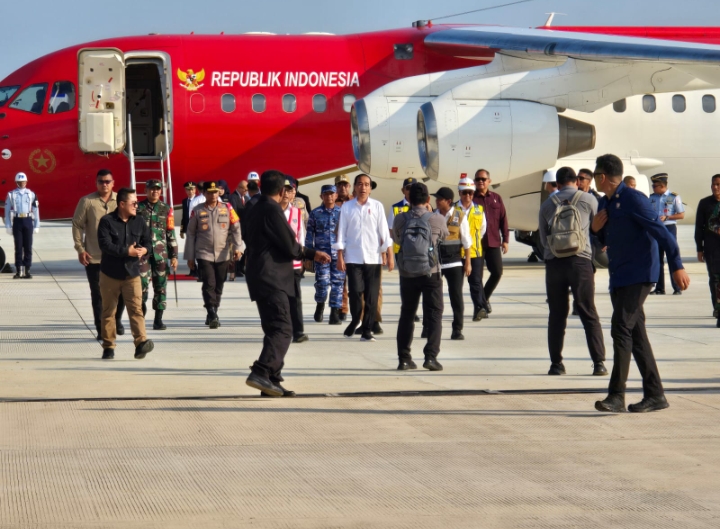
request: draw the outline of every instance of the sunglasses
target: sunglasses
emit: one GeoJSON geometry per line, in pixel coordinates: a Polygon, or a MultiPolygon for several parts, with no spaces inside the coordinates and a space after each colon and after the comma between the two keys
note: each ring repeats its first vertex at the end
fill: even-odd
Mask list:
{"type": "Polygon", "coordinates": [[[474,193],[474,191],[470,190],[468,191],[463,191],[462,190],[461,195],[473,195],[474,193]]]}
{"type": "Polygon", "coordinates": [[[138,202],[136,201],[132,202],[125,202],[125,203],[130,205],[132,207],[136,207],[138,206],[138,202]]]}
{"type": "Polygon", "coordinates": [[[475,178],[475,182],[484,182],[490,180],[487,178],[475,178]]]}
{"type": "Polygon", "coordinates": [[[113,183],[113,180],[98,180],[97,183],[100,184],[105,185],[109,185],[113,183]]]}

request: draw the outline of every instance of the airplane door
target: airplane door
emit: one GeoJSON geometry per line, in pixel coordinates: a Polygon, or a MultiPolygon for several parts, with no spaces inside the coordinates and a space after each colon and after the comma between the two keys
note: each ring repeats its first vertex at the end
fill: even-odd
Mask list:
{"type": "Polygon", "coordinates": [[[79,110],[79,146],[84,153],[121,153],[125,146],[125,105],[125,61],[123,53],[117,49],[81,49],[78,54],[79,77],[78,82],[79,110]]]}

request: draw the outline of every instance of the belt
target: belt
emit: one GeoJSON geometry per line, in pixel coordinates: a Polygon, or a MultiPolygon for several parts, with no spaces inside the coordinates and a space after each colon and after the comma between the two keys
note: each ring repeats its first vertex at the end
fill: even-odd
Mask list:
{"type": "Polygon", "coordinates": [[[32,214],[30,213],[26,214],[16,214],[16,217],[21,218],[31,218],[32,216],[32,214]]]}

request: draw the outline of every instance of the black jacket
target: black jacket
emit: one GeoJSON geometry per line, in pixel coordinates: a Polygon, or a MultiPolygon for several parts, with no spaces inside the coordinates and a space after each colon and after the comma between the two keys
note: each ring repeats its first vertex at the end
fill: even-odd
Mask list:
{"type": "Polygon", "coordinates": [[[190,215],[189,208],[190,199],[186,197],[182,202],[182,215],[181,228],[180,233],[186,233],[190,215]]]}
{"type": "Polygon", "coordinates": [[[239,216],[241,223],[241,231],[242,237],[246,244],[246,246],[248,245],[247,236],[247,232],[246,223],[247,215],[250,210],[257,202],[262,194],[258,193],[254,195],[245,203],[243,208],[237,212],[239,216]]]}
{"type": "Polygon", "coordinates": [[[299,244],[278,203],[264,195],[256,195],[258,198],[254,206],[247,212],[245,222],[247,235],[246,266],[246,280],[251,300],[256,301],[271,292],[282,291],[292,298],[295,290],[293,260],[314,259],[315,250],[305,248],[299,244]]]}
{"type": "Polygon", "coordinates": [[[99,224],[98,233],[98,240],[102,255],[100,269],[105,275],[115,279],[123,280],[129,277],[133,278],[140,276],[140,258],[128,256],[128,249],[133,243],[137,243],[138,247],[145,247],[149,254],[152,250],[152,243],[149,229],[141,216],[130,217],[126,223],[120,218],[117,210],[102,217],[99,224]]]}
{"type": "MultiPolygon", "coordinates": [[[[695,230],[695,239],[697,251],[706,253],[706,258],[712,261],[718,261],[720,258],[720,225],[720,203],[711,195],[700,200],[697,208],[695,230]]],[[[720,263],[713,263],[717,267],[720,263]]]]}

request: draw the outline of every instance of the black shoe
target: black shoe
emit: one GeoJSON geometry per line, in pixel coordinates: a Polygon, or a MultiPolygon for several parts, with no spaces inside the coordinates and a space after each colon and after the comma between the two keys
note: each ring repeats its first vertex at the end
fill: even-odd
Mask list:
{"type": "Polygon", "coordinates": [[[412,359],[400,359],[399,362],[399,366],[398,364],[397,370],[412,370],[417,369],[417,365],[414,363],[412,359]]]}
{"type": "Polygon", "coordinates": [[[363,329],[362,325],[356,329],[354,333],[354,335],[362,335],[363,333],[363,329]]]}
{"type": "Polygon", "coordinates": [[[359,322],[351,321],[351,323],[349,324],[344,332],[344,335],[349,338],[350,338],[354,335],[359,322]]]}
{"type": "Polygon", "coordinates": [[[464,340],[464,336],[461,331],[455,330],[452,332],[451,339],[452,340],[464,340]]]}
{"type": "Polygon", "coordinates": [[[673,293],[673,295],[682,295],[682,291],[678,290],[675,290],[673,293]]]}
{"type": "Polygon", "coordinates": [[[424,363],[422,367],[431,371],[441,371],[443,370],[443,366],[434,358],[426,358],[424,363]]]}
{"type": "Polygon", "coordinates": [[[143,302],[142,305],[142,309],[143,317],[145,317],[147,313],[147,306],[145,302],[143,302]]]}
{"type": "Polygon", "coordinates": [[[292,341],[294,343],[301,343],[305,342],[309,340],[309,337],[305,334],[301,334],[296,336],[295,336],[292,341]]]}
{"type": "Polygon", "coordinates": [[[156,310],[155,312],[155,316],[153,324],[153,329],[156,330],[166,330],[166,326],[163,322],[162,320],[163,310],[156,310]]]}
{"type": "Polygon", "coordinates": [[[124,335],[125,333],[125,329],[121,321],[116,321],[116,335],[124,335]]]}
{"type": "Polygon", "coordinates": [[[634,413],[642,413],[662,410],[668,408],[669,404],[664,396],[660,396],[656,397],[644,397],[641,402],[636,404],[632,404],[628,406],[628,411],[634,413]]]}
{"type": "Polygon", "coordinates": [[[713,312],[713,318],[719,318],[720,316],[720,311],[719,309],[715,309],[713,312]]]}
{"type": "Polygon", "coordinates": [[[565,367],[564,367],[563,363],[552,363],[550,368],[548,372],[548,375],[565,375],[566,373],[565,367]]]}
{"type": "Polygon", "coordinates": [[[114,349],[106,348],[103,351],[102,359],[114,359],[114,349]]]}
{"type": "Polygon", "coordinates": [[[488,318],[488,313],[486,309],[484,308],[476,308],[474,312],[473,319],[473,321],[480,321],[484,319],[488,318]]]}
{"type": "Polygon", "coordinates": [[[24,274],[23,279],[31,279],[33,278],[32,274],[28,271],[26,271],[25,276],[24,274]]]}
{"type": "MultiPolygon", "coordinates": [[[[295,397],[296,393],[293,391],[285,388],[279,383],[275,382],[274,385],[283,391],[282,395],[279,396],[283,397],[295,397]]],[[[270,395],[270,394],[264,391],[261,391],[261,396],[268,397],[275,397],[274,395],[270,395]]]]}
{"type": "Polygon", "coordinates": [[[219,319],[217,313],[217,309],[214,307],[207,308],[208,315],[206,320],[206,324],[208,325],[210,329],[216,329],[220,327],[219,319]]]}
{"type": "Polygon", "coordinates": [[[421,321],[420,317],[416,315],[414,317],[414,322],[416,323],[421,321]]]}
{"type": "Polygon", "coordinates": [[[600,401],[596,401],[595,406],[596,410],[601,412],[620,413],[625,412],[625,402],[623,394],[612,394],[600,401]]]}
{"type": "Polygon", "coordinates": [[[492,307],[490,303],[488,301],[487,304],[487,312],[488,314],[492,313],[492,307]]]}
{"type": "Polygon", "coordinates": [[[325,303],[317,303],[316,308],[314,315],[314,321],[320,323],[323,321],[323,317],[325,305],[325,303]]]}
{"type": "Polygon", "coordinates": [[[13,279],[21,279],[23,277],[18,270],[15,275],[14,274],[13,279]]]}
{"type": "Polygon", "coordinates": [[[374,342],[376,341],[372,333],[363,333],[361,336],[361,337],[360,341],[367,342],[374,342]]]}
{"type": "Polygon", "coordinates": [[[272,382],[267,378],[251,372],[251,373],[246,380],[246,385],[254,388],[264,393],[268,396],[277,397],[283,396],[284,391],[277,385],[272,382]]]}
{"type": "Polygon", "coordinates": [[[666,294],[664,290],[655,290],[650,293],[652,295],[664,295],[666,294]]]}
{"type": "Polygon", "coordinates": [[[594,363],[593,375],[596,376],[604,376],[608,375],[608,372],[604,364],[604,362],[596,362],[598,363],[594,363]]]}
{"type": "Polygon", "coordinates": [[[718,318],[716,322],[716,327],[719,328],[720,328],[720,318],[718,318]]]}
{"type": "Polygon", "coordinates": [[[340,312],[340,321],[343,322],[347,320],[347,313],[344,313],[340,312]]]}
{"type": "Polygon", "coordinates": [[[384,333],[383,329],[381,327],[378,322],[374,322],[372,329],[372,333],[375,335],[380,335],[384,333]]]}
{"type": "Polygon", "coordinates": [[[235,280],[236,274],[234,273],[230,273],[228,279],[229,282],[234,282],[235,280]]]}
{"type": "Polygon", "coordinates": [[[331,308],[331,311],[329,319],[329,325],[339,325],[342,323],[340,317],[340,309],[336,308],[331,308]]]}
{"type": "Polygon", "coordinates": [[[134,356],[137,359],[143,359],[150,352],[154,349],[154,344],[152,340],[147,340],[140,343],[136,348],[134,356]]]}
{"type": "Polygon", "coordinates": [[[429,334],[427,328],[423,327],[421,334],[421,339],[427,339],[429,334]]]}

